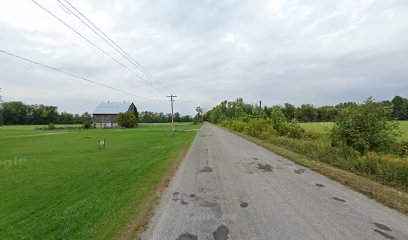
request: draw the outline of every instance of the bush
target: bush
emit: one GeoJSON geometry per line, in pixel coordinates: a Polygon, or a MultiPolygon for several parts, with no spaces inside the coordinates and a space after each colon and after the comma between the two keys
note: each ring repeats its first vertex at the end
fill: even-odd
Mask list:
{"type": "Polygon", "coordinates": [[[120,113],[117,118],[118,124],[119,126],[127,128],[133,128],[137,126],[138,122],[136,115],[131,113],[120,113]]]}
{"type": "Polygon", "coordinates": [[[92,127],[92,124],[89,122],[87,122],[83,124],[83,127],[86,129],[88,129],[92,127]]]}
{"type": "Polygon", "coordinates": [[[56,128],[55,124],[53,123],[49,123],[48,128],[48,130],[55,130],[56,128]]]}
{"type": "Polygon", "coordinates": [[[370,98],[364,102],[364,104],[348,107],[341,110],[336,120],[335,125],[331,133],[331,138],[333,145],[337,145],[341,143],[345,144],[353,148],[362,154],[367,154],[368,151],[376,151],[387,152],[391,151],[392,146],[395,141],[396,132],[395,131],[398,126],[394,123],[387,121],[391,113],[391,110],[383,105],[376,103],[370,98]]]}

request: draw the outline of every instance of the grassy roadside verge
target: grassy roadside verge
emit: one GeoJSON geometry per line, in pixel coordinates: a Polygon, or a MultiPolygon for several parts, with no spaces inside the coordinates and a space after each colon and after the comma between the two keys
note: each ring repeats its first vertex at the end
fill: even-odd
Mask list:
{"type": "Polygon", "coordinates": [[[193,124],[180,126],[179,129],[190,130],[172,136],[170,131],[171,127],[167,124],[142,126],[135,129],[106,129],[66,130],[71,134],[62,134],[57,130],[51,134],[38,136],[38,131],[26,126],[0,127],[0,179],[5,180],[0,182],[0,239],[130,239],[147,221],[151,211],[160,194],[160,189],[164,188],[166,181],[170,179],[172,170],[176,167],[195,136],[198,126],[193,124]],[[108,145],[103,149],[98,149],[98,141],[105,138],[108,145]],[[11,138],[8,136],[20,136],[11,138]]]}
{"type": "Polygon", "coordinates": [[[184,158],[194,139],[193,138],[181,149],[177,155],[166,168],[162,177],[159,184],[154,191],[152,191],[149,195],[140,205],[138,209],[138,214],[132,217],[128,224],[122,231],[118,239],[125,240],[136,239],[138,235],[144,231],[148,224],[151,217],[153,216],[155,207],[157,206],[160,200],[163,193],[176,172],[181,162],[184,158]]]}
{"type": "Polygon", "coordinates": [[[408,193],[400,191],[388,186],[384,185],[365,177],[356,175],[356,174],[343,170],[339,169],[328,164],[310,159],[302,155],[275,145],[268,142],[248,135],[244,133],[234,131],[225,127],[224,129],[244,138],[275,153],[291,160],[296,163],[318,172],[323,175],[342,184],[371,198],[376,200],[384,205],[397,210],[404,214],[408,215],[408,193]]]}

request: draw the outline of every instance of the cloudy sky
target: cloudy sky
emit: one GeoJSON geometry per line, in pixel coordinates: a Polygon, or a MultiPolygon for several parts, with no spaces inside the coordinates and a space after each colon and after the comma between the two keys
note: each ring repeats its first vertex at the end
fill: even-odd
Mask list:
{"type": "Polygon", "coordinates": [[[154,83],[83,24],[57,0],[35,0],[121,63],[119,64],[90,44],[39,7],[31,0],[2,1],[0,9],[0,49],[55,67],[73,74],[129,92],[142,98],[105,88],[40,67],[0,53],[0,85],[3,97],[7,101],[18,100],[34,104],[44,103],[58,106],[60,110],[78,113],[91,110],[101,101],[134,101],[140,111],[148,110],[169,112],[169,103],[166,99],[165,94],[175,93],[181,101],[176,102],[176,110],[186,114],[193,114],[195,106],[202,106],[207,110],[222,100],[243,97],[245,101],[254,103],[259,100],[268,105],[290,102],[294,104],[311,103],[318,106],[348,101],[361,101],[371,95],[378,100],[390,99],[395,95],[408,96],[408,0],[244,0],[116,0],[67,0],[94,23],[160,81],[154,83]]]}

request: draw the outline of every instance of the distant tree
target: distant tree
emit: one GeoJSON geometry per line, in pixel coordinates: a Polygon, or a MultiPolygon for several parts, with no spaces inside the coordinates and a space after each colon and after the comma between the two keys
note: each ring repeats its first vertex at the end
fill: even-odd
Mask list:
{"type": "Polygon", "coordinates": [[[203,112],[203,109],[199,106],[197,107],[195,108],[197,109],[195,109],[197,113],[196,117],[196,121],[197,123],[201,121],[202,116],[203,112]]]}
{"type": "Polygon", "coordinates": [[[126,112],[128,113],[122,113],[118,114],[117,118],[118,124],[119,126],[127,128],[132,128],[136,127],[138,123],[135,114],[126,112]]]}
{"type": "Polygon", "coordinates": [[[175,112],[177,113],[174,113],[174,121],[176,122],[180,122],[181,116],[179,112],[175,112]]]}
{"type": "Polygon", "coordinates": [[[395,141],[397,125],[395,122],[388,121],[389,117],[393,109],[387,108],[380,104],[374,102],[372,98],[368,98],[362,105],[352,105],[345,107],[340,111],[331,134],[332,142],[335,145],[342,143],[347,145],[364,154],[371,150],[382,151],[388,150],[395,141]]]}
{"type": "Polygon", "coordinates": [[[400,97],[401,96],[395,96],[392,100],[391,102],[393,106],[392,117],[397,120],[408,120],[408,99],[400,97]]]}
{"type": "Polygon", "coordinates": [[[81,123],[84,124],[91,124],[93,122],[92,117],[92,115],[90,113],[86,112],[85,112],[81,115],[80,119],[81,117],[81,123]]]}
{"type": "Polygon", "coordinates": [[[296,114],[296,118],[301,122],[312,122],[317,121],[317,110],[313,105],[309,104],[302,104],[300,108],[297,109],[296,114]]]}
{"type": "Polygon", "coordinates": [[[3,117],[3,113],[1,105],[0,108],[0,125],[3,125],[4,124],[3,117]]]}
{"type": "Polygon", "coordinates": [[[296,116],[295,113],[296,115],[296,107],[293,105],[289,103],[285,103],[283,108],[281,109],[287,120],[290,121],[294,120],[296,116]]]}
{"type": "Polygon", "coordinates": [[[9,125],[15,124],[16,125],[28,124],[27,111],[27,106],[25,105],[21,102],[4,102],[3,104],[2,102],[3,111],[2,109],[3,114],[3,118],[4,124],[9,125]]]}
{"type": "Polygon", "coordinates": [[[335,120],[338,111],[335,107],[329,106],[323,106],[318,108],[317,109],[317,121],[322,122],[331,122],[335,120]]]}

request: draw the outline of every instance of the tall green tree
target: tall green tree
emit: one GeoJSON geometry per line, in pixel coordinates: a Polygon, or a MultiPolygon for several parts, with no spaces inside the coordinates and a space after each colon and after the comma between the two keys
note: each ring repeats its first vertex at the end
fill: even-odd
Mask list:
{"type": "Polygon", "coordinates": [[[371,150],[380,151],[388,151],[394,142],[397,135],[396,129],[398,127],[396,123],[388,121],[389,118],[392,112],[392,109],[385,107],[381,104],[374,102],[372,98],[368,98],[363,104],[355,106],[354,105],[343,108],[342,109],[337,117],[336,121],[331,133],[332,141],[334,145],[341,143],[345,144],[364,154],[371,150]]]}
{"type": "Polygon", "coordinates": [[[393,110],[392,115],[393,118],[399,120],[408,120],[408,99],[400,97],[401,96],[395,96],[392,100],[391,102],[393,106],[393,110]]]}

